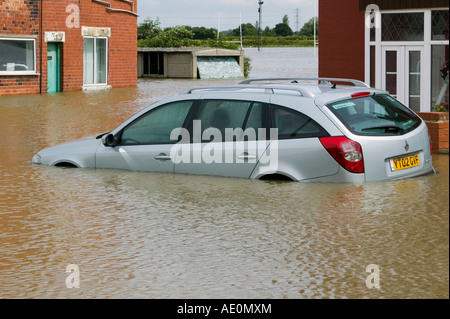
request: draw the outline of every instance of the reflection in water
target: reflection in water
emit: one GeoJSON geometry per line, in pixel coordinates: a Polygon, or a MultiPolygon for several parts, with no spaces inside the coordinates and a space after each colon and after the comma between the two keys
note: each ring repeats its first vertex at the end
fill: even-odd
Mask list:
{"type": "Polygon", "coordinates": [[[50,145],[110,130],[149,103],[192,86],[231,83],[235,80],[217,81],[154,80],[140,82],[138,87],[91,93],[75,92],[34,96],[4,97],[0,98],[0,146],[2,150],[0,190],[0,298],[292,298],[449,298],[448,180],[449,168],[448,156],[433,156],[438,174],[405,180],[360,185],[344,184],[314,184],[121,171],[117,170],[68,169],[30,165],[34,152],[50,145]],[[65,284],[68,264],[77,264],[80,270],[80,289],[68,289],[65,284]],[[380,266],[380,289],[368,289],[365,284],[369,263],[380,266]]]}

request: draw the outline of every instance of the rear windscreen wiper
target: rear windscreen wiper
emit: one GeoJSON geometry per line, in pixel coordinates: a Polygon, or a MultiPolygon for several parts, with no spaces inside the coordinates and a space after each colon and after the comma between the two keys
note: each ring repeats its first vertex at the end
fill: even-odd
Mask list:
{"type": "Polygon", "coordinates": [[[402,132],[403,134],[404,130],[402,127],[394,125],[378,125],[380,126],[375,126],[361,129],[362,131],[366,131],[378,129],[384,129],[386,133],[387,132],[395,132],[397,133],[402,132]]]}

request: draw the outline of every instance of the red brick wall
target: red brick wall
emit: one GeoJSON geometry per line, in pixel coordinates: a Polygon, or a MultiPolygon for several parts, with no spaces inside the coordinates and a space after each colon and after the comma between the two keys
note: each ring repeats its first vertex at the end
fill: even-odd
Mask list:
{"type": "MultiPolygon", "coordinates": [[[[83,83],[83,38],[81,30],[81,26],[92,27],[107,27],[111,29],[111,35],[108,40],[108,85],[114,87],[137,86],[137,17],[128,13],[107,11],[105,5],[87,0],[47,0],[42,2],[42,36],[47,31],[65,32],[65,42],[61,44],[60,56],[61,60],[60,74],[61,80],[61,91],[81,90],[83,83]],[[66,12],[66,7],[71,4],[78,5],[80,15],[79,28],[67,28],[66,19],[72,12],[66,12]]],[[[0,95],[47,92],[47,58],[42,59],[42,71],[40,67],[40,49],[41,41],[39,33],[39,25],[40,17],[38,13],[39,5],[39,0],[14,0],[15,6],[3,5],[12,1],[0,1],[0,38],[2,34],[37,35],[36,46],[37,55],[36,60],[37,70],[41,75],[41,80],[38,75],[28,76],[0,76],[0,95]],[[31,8],[27,12],[24,7],[31,8]],[[42,83],[41,88],[38,83],[42,83]]],[[[130,4],[117,0],[104,0],[110,3],[113,9],[131,10],[130,4]]],[[[42,56],[47,57],[47,43],[42,40],[42,56]]],[[[135,2],[134,13],[137,9],[137,0],[131,0],[135,2]]]]}
{"type": "Polygon", "coordinates": [[[365,13],[359,10],[359,0],[342,0],[338,1],[330,0],[319,0],[319,77],[333,77],[357,79],[364,82],[364,48],[365,30],[364,23],[365,13]]]}
{"type": "MultiPolygon", "coordinates": [[[[0,36],[14,36],[14,35],[31,37],[36,40],[36,44],[37,46],[40,40],[39,35],[39,0],[18,1],[2,0],[0,3],[0,36]]],[[[0,75],[0,95],[18,94],[35,93],[39,93],[39,75],[5,76],[0,75]]],[[[39,53],[36,49],[36,61],[39,61],[39,53]]],[[[39,66],[37,62],[36,68],[36,72],[40,72],[39,66]]]]}
{"type": "Polygon", "coordinates": [[[433,154],[444,153],[448,154],[449,146],[449,112],[425,112],[417,114],[426,122],[431,142],[431,149],[433,154]]]}
{"type": "MultiPolygon", "coordinates": [[[[137,18],[131,15],[120,13],[111,13],[108,18],[111,19],[111,36],[109,42],[109,74],[111,81],[108,83],[114,87],[137,86],[137,18]],[[119,16],[123,16],[121,20],[117,20],[119,16]]],[[[126,3],[116,1],[117,4],[114,4],[114,8],[121,8],[120,3],[122,5],[122,9],[130,9],[130,5],[126,3]]],[[[137,6],[137,0],[134,0],[135,4],[135,11],[137,6]]]]}

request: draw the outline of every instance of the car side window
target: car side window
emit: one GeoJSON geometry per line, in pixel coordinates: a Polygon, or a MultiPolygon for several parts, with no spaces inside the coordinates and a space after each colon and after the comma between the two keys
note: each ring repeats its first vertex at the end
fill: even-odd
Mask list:
{"type": "Polygon", "coordinates": [[[255,128],[256,135],[258,132],[257,128],[261,126],[262,120],[262,103],[249,101],[229,100],[206,100],[202,105],[195,119],[201,122],[202,142],[219,141],[229,141],[245,139],[254,139],[253,134],[243,136],[242,132],[247,128],[255,128]]]}
{"type": "Polygon", "coordinates": [[[174,129],[183,127],[184,123],[194,101],[179,101],[160,106],[152,110],[140,117],[122,130],[120,145],[162,144],[173,144],[177,143],[177,140],[171,139],[171,133],[174,129]]]}
{"type": "Polygon", "coordinates": [[[278,128],[278,138],[281,139],[297,138],[318,137],[324,137],[329,135],[317,122],[305,115],[299,112],[279,106],[272,105],[272,111],[273,127],[278,128]]]}

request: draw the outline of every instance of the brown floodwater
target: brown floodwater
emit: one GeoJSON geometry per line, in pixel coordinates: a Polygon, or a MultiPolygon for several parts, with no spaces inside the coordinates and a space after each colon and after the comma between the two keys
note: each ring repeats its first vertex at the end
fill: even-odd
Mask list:
{"type": "Polygon", "coordinates": [[[73,92],[0,98],[0,298],[284,298],[295,299],[318,298],[449,298],[449,156],[436,154],[432,160],[438,174],[403,180],[359,185],[285,182],[108,170],[55,168],[30,164],[31,158],[40,149],[59,143],[111,130],[130,116],[150,103],[192,86],[233,83],[237,80],[148,80],[139,82],[138,87],[96,92],[73,92]],[[66,271],[67,265],[77,265],[79,272],[79,288],[71,288],[72,273],[66,271]],[[368,265],[378,265],[379,288],[373,287],[372,273],[365,270],[368,265]]]}

